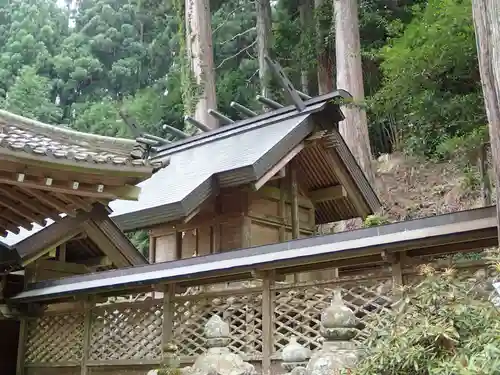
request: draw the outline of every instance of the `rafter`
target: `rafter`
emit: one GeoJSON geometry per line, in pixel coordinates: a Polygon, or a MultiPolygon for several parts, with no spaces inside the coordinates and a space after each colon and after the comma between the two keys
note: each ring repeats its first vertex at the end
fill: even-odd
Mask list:
{"type": "Polygon", "coordinates": [[[51,207],[60,213],[64,213],[72,217],[76,217],[76,210],[70,208],[63,202],[47,193],[43,191],[21,187],[24,192],[31,195],[41,202],[51,207]]]}
{"type": "Polygon", "coordinates": [[[10,210],[21,217],[29,221],[29,222],[33,222],[38,224],[42,226],[45,226],[47,222],[46,222],[45,218],[37,214],[18,203],[17,203],[10,199],[6,199],[4,196],[0,196],[0,205],[10,210]]]}
{"type": "Polygon", "coordinates": [[[6,185],[0,185],[0,194],[5,196],[12,200],[17,202],[27,208],[35,211],[41,215],[45,218],[49,218],[55,221],[59,220],[61,218],[56,214],[52,210],[42,203],[32,197],[32,196],[19,191],[15,190],[15,187],[9,187],[6,185]]]}

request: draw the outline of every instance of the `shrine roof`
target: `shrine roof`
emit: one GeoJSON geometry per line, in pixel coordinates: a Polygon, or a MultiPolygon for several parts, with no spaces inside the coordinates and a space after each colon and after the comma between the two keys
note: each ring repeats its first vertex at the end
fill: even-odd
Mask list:
{"type": "Polygon", "coordinates": [[[337,129],[337,123],[343,119],[338,100],[351,97],[347,92],[340,90],[329,94],[306,100],[304,109],[299,112],[294,105],[275,110],[159,147],[152,159],[169,157],[170,165],[139,185],[142,190],[139,200],[134,202],[112,201],[109,206],[113,211],[112,217],[123,230],[137,229],[180,219],[191,214],[205,201],[218,193],[219,189],[255,183],[302,143],[316,133],[318,142],[300,151],[296,157],[299,167],[299,177],[306,189],[311,190],[338,185],[348,188],[347,196],[317,204],[317,223],[336,221],[370,214],[380,206],[380,202],[337,129]]]}

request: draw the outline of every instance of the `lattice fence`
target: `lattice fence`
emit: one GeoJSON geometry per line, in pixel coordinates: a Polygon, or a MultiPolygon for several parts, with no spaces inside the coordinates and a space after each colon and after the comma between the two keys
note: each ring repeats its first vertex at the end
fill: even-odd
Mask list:
{"type": "Polygon", "coordinates": [[[258,292],[244,295],[233,294],[229,297],[212,297],[204,295],[179,297],[174,300],[174,342],[179,346],[179,354],[184,357],[195,357],[206,351],[206,340],[204,336],[204,326],[211,316],[217,314],[230,324],[231,336],[230,349],[248,359],[259,360],[262,356],[262,294],[258,292]]]}
{"type": "Polygon", "coordinates": [[[378,313],[390,303],[390,291],[392,287],[392,280],[389,278],[349,281],[333,284],[333,283],[317,285],[311,283],[292,287],[283,286],[275,288],[274,338],[274,353],[280,352],[283,347],[288,344],[291,336],[296,336],[301,344],[314,351],[321,347],[320,325],[321,313],[330,304],[334,290],[340,288],[345,304],[354,311],[358,321],[359,334],[356,338],[357,342],[362,342],[374,327],[369,326],[366,320],[369,315],[378,313]]]}
{"type": "Polygon", "coordinates": [[[102,361],[109,360],[153,359],[161,358],[161,349],[163,314],[163,304],[151,301],[143,301],[132,303],[118,303],[96,307],[92,311],[92,321],[90,337],[90,348],[89,359],[102,361]]]}
{"type": "Polygon", "coordinates": [[[27,334],[25,352],[25,361],[28,363],[49,363],[72,362],[78,362],[82,359],[83,349],[84,321],[84,313],[73,312],[68,314],[50,315],[28,320],[27,327],[27,334]]]}

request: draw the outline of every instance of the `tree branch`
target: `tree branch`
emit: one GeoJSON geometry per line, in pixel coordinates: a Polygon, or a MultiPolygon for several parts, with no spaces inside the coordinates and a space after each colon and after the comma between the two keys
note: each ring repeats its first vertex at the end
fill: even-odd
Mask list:
{"type": "Polygon", "coordinates": [[[231,38],[227,40],[220,43],[220,45],[223,45],[228,43],[243,35],[252,31],[256,30],[256,27],[252,27],[242,32],[235,35],[231,38]]]}
{"type": "Polygon", "coordinates": [[[213,30],[212,35],[213,35],[221,28],[226,24],[231,17],[233,15],[238,11],[241,9],[245,8],[247,6],[255,3],[255,1],[251,1],[238,7],[229,13],[228,14],[223,22],[222,22],[213,30]]]}
{"type": "Polygon", "coordinates": [[[215,68],[218,69],[223,66],[226,62],[238,56],[242,53],[249,49],[255,45],[257,41],[256,40],[252,42],[252,43],[240,50],[236,53],[222,60],[222,62],[215,68]]]}

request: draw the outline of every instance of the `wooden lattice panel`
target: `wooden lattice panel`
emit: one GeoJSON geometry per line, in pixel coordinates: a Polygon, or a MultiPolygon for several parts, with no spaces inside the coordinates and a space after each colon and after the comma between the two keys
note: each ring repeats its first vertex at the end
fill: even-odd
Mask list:
{"type": "Polygon", "coordinates": [[[222,318],[230,325],[231,339],[229,347],[232,352],[240,354],[246,359],[261,359],[262,355],[262,295],[258,293],[244,295],[234,295],[230,297],[220,297],[192,296],[175,299],[174,307],[174,341],[178,346],[180,355],[184,357],[196,357],[206,351],[206,339],[204,335],[204,327],[210,317],[216,314],[222,318]]]}
{"type": "Polygon", "coordinates": [[[120,303],[97,307],[92,310],[92,319],[90,345],[90,360],[108,360],[155,359],[161,357],[162,324],[163,320],[163,309],[161,304],[157,304],[146,301],[138,303],[120,303]]]}
{"type": "Polygon", "coordinates": [[[28,320],[27,331],[25,361],[27,363],[46,363],[77,362],[81,361],[83,350],[84,322],[84,314],[75,312],[70,314],[50,315],[28,320]]]}
{"type": "Polygon", "coordinates": [[[359,332],[356,338],[358,342],[363,341],[372,328],[366,321],[367,316],[380,312],[389,302],[387,294],[390,285],[387,278],[382,280],[357,280],[335,285],[324,284],[319,286],[315,285],[304,285],[296,287],[280,287],[275,290],[275,310],[273,322],[274,326],[274,351],[279,352],[289,341],[292,336],[296,336],[299,342],[313,351],[320,348],[322,340],[320,333],[321,312],[329,306],[335,288],[340,288],[345,304],[352,309],[359,321],[359,332]]]}

